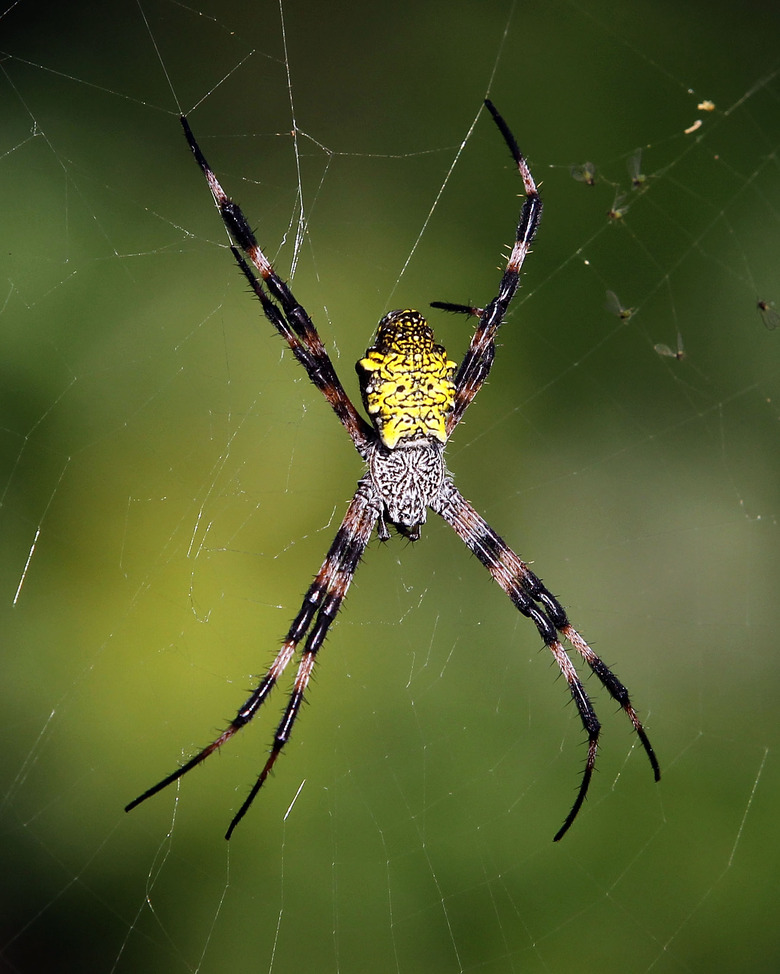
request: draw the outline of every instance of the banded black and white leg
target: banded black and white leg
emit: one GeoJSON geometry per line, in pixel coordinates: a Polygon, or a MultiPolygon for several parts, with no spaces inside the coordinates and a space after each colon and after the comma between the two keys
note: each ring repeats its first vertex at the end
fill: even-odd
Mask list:
{"type": "Polygon", "coordinates": [[[590,699],[574,666],[558,636],[565,638],[588,664],[595,675],[628,716],[649,759],[656,781],[660,779],[660,768],[651,744],[631,702],[626,688],[569,622],[565,609],[540,580],[448,480],[442,487],[439,498],[433,508],[450,526],[487,569],[522,614],[533,621],[566,680],[588,739],[585,768],[575,801],[563,824],[554,837],[555,842],[560,840],[574,821],[586,797],[595,765],[600,731],[600,724],[590,699]]]}
{"type": "Polygon", "coordinates": [[[232,820],[225,836],[228,840],[253,802],[290,737],[310,680],[318,652],[341,605],[370,538],[379,513],[376,501],[369,486],[361,482],[322,565],[305,595],[302,606],[290,627],[282,645],[265,675],[222,734],[184,764],[126,806],[125,811],[131,810],[183,776],[220,748],[253,718],[278,682],[305,636],[305,642],[289,700],[275,733],[269,756],[249,794],[232,820]]]}
{"type": "Polygon", "coordinates": [[[188,144],[208,183],[212,196],[224,223],[231,241],[231,252],[253,291],[260,301],[264,314],[287,343],[315,386],[321,391],[352,439],[358,452],[364,457],[374,435],[371,426],[358,412],[346,393],[322,341],[309,315],[293,294],[290,288],[278,275],[258,244],[256,237],[241,209],[225,192],[206,159],[192,132],[185,115],[180,118],[188,144]],[[242,250],[249,262],[242,257],[242,250]]]}
{"type": "Polygon", "coordinates": [[[479,321],[454,380],[456,389],[453,409],[447,421],[447,435],[449,436],[483,385],[491,369],[495,353],[495,338],[519,285],[521,269],[538,228],[542,213],[542,202],[532,175],[512,133],[491,102],[486,99],[485,104],[504,138],[523,181],[525,197],[519,216],[515,239],[497,294],[484,309],[445,302],[432,302],[430,306],[444,310],[478,317],[479,321]]]}

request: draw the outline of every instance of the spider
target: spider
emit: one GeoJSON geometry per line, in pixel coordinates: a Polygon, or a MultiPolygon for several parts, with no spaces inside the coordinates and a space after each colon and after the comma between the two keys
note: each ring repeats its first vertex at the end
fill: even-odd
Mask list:
{"type": "Polygon", "coordinates": [[[257,796],[293,731],[321,646],[337,614],[375,527],[380,541],[388,541],[391,528],[411,542],[419,539],[428,508],[443,518],[491,574],[523,616],[531,619],[565,678],[588,738],[584,773],[574,803],[553,840],[560,840],[571,826],[586,798],[596,759],[601,724],[561,637],[579,654],[629,718],[648,757],[657,781],[660,777],[659,763],[623,684],[570,623],[562,604],[457,490],[442,458],[445,444],[489,374],[494,359],[496,335],[519,285],[520,271],[541,219],[542,203],[530,171],[507,124],[489,100],[484,101],[506,144],[522,179],[525,192],[514,243],[496,295],[484,309],[441,301],[430,306],[479,319],[461,365],[450,360],[421,313],[408,309],[391,311],[379,322],[375,342],[356,365],[364,406],[372,422],[367,422],[350,401],[310,317],[266,258],[239,206],[227,196],[196,142],[185,115],[180,118],[188,144],[204,175],[231,240],[231,251],[268,320],[278,331],[346,429],[366,467],[333,542],[272,664],[227,728],[214,741],[125,807],[129,811],[185,775],[228,741],[257,714],[305,639],[293,687],[263,768],[224,836],[229,839],[257,796]]]}

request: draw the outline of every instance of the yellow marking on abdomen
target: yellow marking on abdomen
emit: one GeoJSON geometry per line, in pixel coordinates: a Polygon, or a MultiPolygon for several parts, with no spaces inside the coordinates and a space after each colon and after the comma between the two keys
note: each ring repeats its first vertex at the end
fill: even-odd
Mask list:
{"type": "Polygon", "coordinates": [[[413,310],[393,311],[383,318],[378,327],[375,343],[356,365],[365,406],[383,443],[390,448],[424,438],[433,438],[446,443],[446,419],[453,406],[455,390],[453,379],[456,363],[448,359],[446,349],[435,343],[433,332],[423,316],[413,310]]]}

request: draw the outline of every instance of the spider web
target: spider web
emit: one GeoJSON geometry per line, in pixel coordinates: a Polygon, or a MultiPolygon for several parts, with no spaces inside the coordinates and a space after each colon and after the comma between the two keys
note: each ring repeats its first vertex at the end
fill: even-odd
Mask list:
{"type": "MultiPolygon", "coordinates": [[[[514,971],[706,971],[775,970],[780,954],[773,919],[779,861],[771,814],[777,804],[778,448],[780,236],[778,16],[761,6],[697,5],[490,2],[465,6],[162,2],[49,5],[21,0],[6,7],[2,22],[2,448],[3,816],[3,968],[10,971],[514,971]],[[448,449],[459,488],[559,595],[577,625],[630,688],[665,773],[657,787],[625,720],[589,680],[604,730],[598,770],[586,807],[562,844],[550,841],[570,805],[584,757],[580,724],[530,622],[522,619],[442,523],[430,523],[420,543],[372,544],[323,654],[309,702],[282,762],[229,845],[221,837],[259,769],[284,697],[185,781],[125,817],[121,807],[223,727],[272,655],[331,539],[361,468],[346,436],[248,297],[176,118],[185,110],[208,158],[315,319],[351,395],[353,367],[385,310],[437,300],[484,302],[493,294],[522,191],[499,136],[478,108],[488,93],[508,120],[541,183],[546,214],[490,378],[448,449]]],[[[457,360],[468,342],[468,322],[430,315],[440,339],[457,360]]]]}

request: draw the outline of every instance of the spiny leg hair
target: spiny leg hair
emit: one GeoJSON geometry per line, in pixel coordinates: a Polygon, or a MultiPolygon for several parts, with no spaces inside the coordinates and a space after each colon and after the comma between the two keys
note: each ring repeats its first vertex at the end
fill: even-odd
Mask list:
{"type": "Polygon", "coordinates": [[[434,509],[450,526],[487,569],[522,614],[533,621],[566,680],[588,738],[586,764],[575,801],[563,824],[554,837],[554,841],[560,840],[574,821],[586,797],[595,765],[600,729],[600,724],[588,695],[569,656],[557,636],[562,635],[585,660],[602,684],[627,714],[649,759],[656,781],[660,779],[660,769],[655,753],[632,705],[626,688],[569,623],[565,609],[539,579],[449,481],[442,490],[434,509]]]}
{"type": "Polygon", "coordinates": [[[322,393],[350,435],[359,453],[364,457],[372,434],[371,427],[357,411],[343,388],[330,358],[308,314],[295,298],[287,284],[279,277],[261,249],[251,228],[239,205],[228,197],[208,163],[193,134],[185,115],[180,118],[189,146],[208,183],[213,198],[230,237],[238,245],[230,248],[237,263],[261,303],[263,313],[286,341],[314,384],[322,393]],[[238,248],[246,254],[270,292],[270,296],[241,255],[238,248]]]}
{"type": "Polygon", "coordinates": [[[265,675],[222,734],[188,761],[126,806],[128,812],[177,780],[202,762],[231,738],[253,718],[284,672],[302,640],[306,638],[294,684],[284,713],[276,731],[269,757],[249,794],[232,820],[225,836],[228,840],[251,805],[288,740],[305,695],[318,652],[342,603],[377,520],[378,512],[370,490],[361,482],[349,506],[344,519],[321,567],[310,587],[280,649],[265,675]]]}
{"type": "Polygon", "coordinates": [[[526,195],[519,216],[515,241],[499,286],[498,294],[484,309],[447,302],[432,302],[430,306],[446,311],[478,316],[479,320],[468,349],[455,376],[456,393],[454,407],[447,420],[447,432],[449,436],[484,383],[491,369],[495,353],[495,337],[519,285],[520,271],[541,220],[542,202],[527,163],[506,123],[490,101],[486,99],[485,103],[503,137],[522,178],[526,195]]]}

